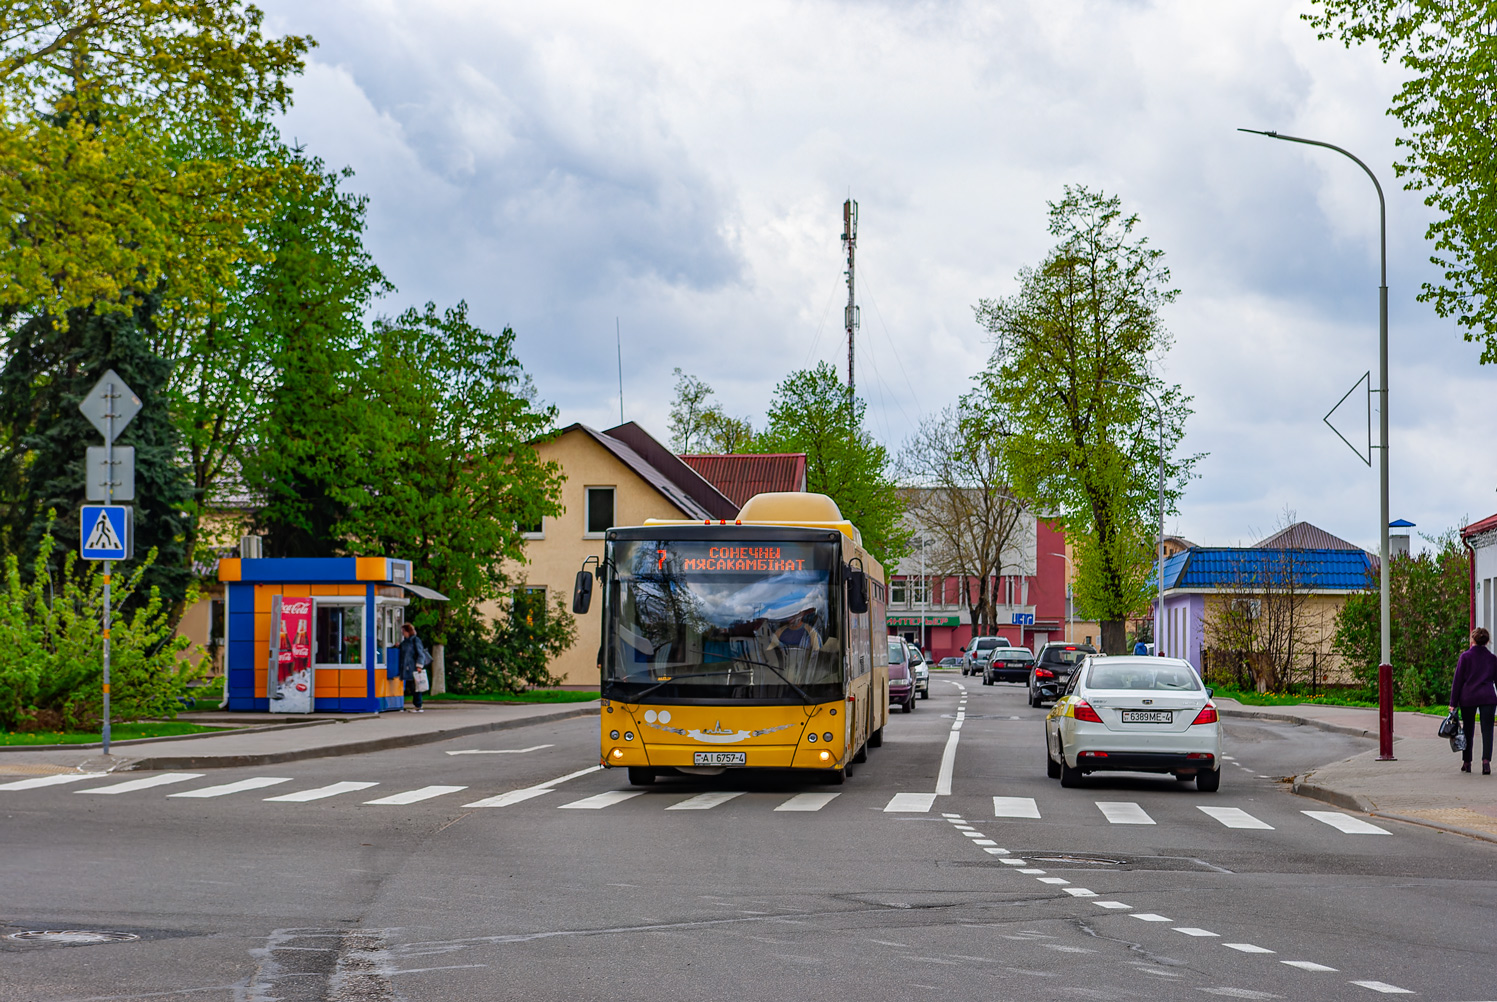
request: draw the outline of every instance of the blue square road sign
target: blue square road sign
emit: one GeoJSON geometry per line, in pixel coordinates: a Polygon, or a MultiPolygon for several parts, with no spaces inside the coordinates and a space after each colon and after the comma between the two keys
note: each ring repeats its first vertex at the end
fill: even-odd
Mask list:
{"type": "Polygon", "coordinates": [[[81,555],[84,560],[124,560],[133,558],[133,511],[130,505],[84,505],[81,512],[81,555]]]}
{"type": "Polygon", "coordinates": [[[1012,613],[1012,625],[1034,625],[1036,616],[1032,613],[1017,613],[1012,613]]]}

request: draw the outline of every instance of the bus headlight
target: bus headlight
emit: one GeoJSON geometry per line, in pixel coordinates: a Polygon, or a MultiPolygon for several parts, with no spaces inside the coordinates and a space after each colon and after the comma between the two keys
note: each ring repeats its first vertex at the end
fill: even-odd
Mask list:
{"type": "Polygon", "coordinates": [[[618,740],[620,736],[620,732],[615,729],[609,732],[609,735],[612,740],[618,740]]]}
{"type": "Polygon", "coordinates": [[[831,753],[824,750],[819,753],[819,757],[821,761],[825,762],[831,760],[831,753]]]}
{"type": "Polygon", "coordinates": [[[632,731],[626,731],[624,735],[624,741],[631,741],[634,739],[634,735],[632,731]]]}
{"type": "Polygon", "coordinates": [[[622,758],[624,754],[623,749],[619,748],[614,748],[611,753],[612,758],[617,759],[622,758]]]}
{"type": "Polygon", "coordinates": [[[831,732],[827,732],[823,734],[823,740],[826,742],[830,742],[834,740],[834,736],[831,732]]]}

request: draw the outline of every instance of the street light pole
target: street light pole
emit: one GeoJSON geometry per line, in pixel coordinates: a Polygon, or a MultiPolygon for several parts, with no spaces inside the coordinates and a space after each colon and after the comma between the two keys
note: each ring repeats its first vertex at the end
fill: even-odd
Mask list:
{"type": "Polygon", "coordinates": [[[1380,225],[1379,347],[1379,384],[1380,466],[1380,639],[1379,692],[1379,761],[1393,761],[1393,703],[1391,657],[1391,621],[1389,543],[1389,424],[1388,305],[1386,227],[1386,202],[1378,178],[1363,161],[1345,149],[1325,142],[1280,134],[1275,131],[1238,129],[1242,131],[1279,140],[1326,148],[1342,154],[1360,166],[1373,183],[1379,199],[1380,225]]]}
{"type": "Polygon", "coordinates": [[[1110,379],[1105,379],[1106,383],[1136,390],[1146,394],[1154,404],[1158,413],[1158,527],[1156,581],[1157,597],[1153,632],[1156,657],[1161,654],[1160,634],[1163,622],[1163,581],[1165,512],[1164,507],[1165,462],[1164,433],[1165,426],[1162,406],[1154,392],[1145,385],[1110,379]]]}

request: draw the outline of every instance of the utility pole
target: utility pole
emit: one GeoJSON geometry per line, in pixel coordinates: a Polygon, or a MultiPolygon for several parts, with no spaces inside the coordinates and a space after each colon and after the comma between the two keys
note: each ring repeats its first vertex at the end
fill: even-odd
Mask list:
{"type": "Polygon", "coordinates": [[[846,251],[847,265],[846,273],[848,292],[848,299],[845,311],[845,322],[848,350],[848,396],[850,406],[855,398],[855,333],[860,327],[859,309],[855,299],[855,253],[857,234],[858,206],[856,201],[850,199],[844,202],[844,228],[842,239],[846,251]]]}

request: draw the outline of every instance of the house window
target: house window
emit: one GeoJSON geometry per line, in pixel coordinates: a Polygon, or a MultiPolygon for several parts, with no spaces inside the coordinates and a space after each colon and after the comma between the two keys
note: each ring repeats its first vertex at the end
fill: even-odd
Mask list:
{"type": "Polygon", "coordinates": [[[890,605],[901,606],[906,605],[907,599],[907,589],[905,581],[901,580],[897,580],[890,583],[890,605]]]}
{"type": "Polygon", "coordinates": [[[523,537],[529,539],[544,539],[544,520],[543,516],[538,516],[531,522],[521,521],[516,523],[516,527],[523,537]]]}
{"type": "Polygon", "coordinates": [[[225,602],[220,599],[210,600],[209,621],[209,647],[215,647],[222,646],[225,641],[225,602]]]}
{"type": "Polygon", "coordinates": [[[928,597],[929,589],[929,584],[927,579],[916,578],[910,581],[912,596],[912,601],[917,604],[925,603],[928,597]]]}
{"type": "Polygon", "coordinates": [[[602,535],[615,524],[615,487],[587,487],[586,491],[585,518],[585,531],[587,535],[602,535]]]}
{"type": "Polygon", "coordinates": [[[318,602],[315,608],[315,644],[314,659],[316,664],[324,666],[363,665],[364,604],[325,604],[318,602]]]}

